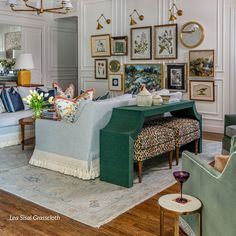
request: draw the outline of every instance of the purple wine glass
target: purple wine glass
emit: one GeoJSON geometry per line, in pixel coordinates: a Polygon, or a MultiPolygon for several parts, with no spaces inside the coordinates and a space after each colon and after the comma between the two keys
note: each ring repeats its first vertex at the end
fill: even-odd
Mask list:
{"type": "Polygon", "coordinates": [[[176,171],[172,173],[174,174],[173,175],[178,182],[180,183],[181,189],[181,194],[180,198],[178,198],[177,197],[176,202],[180,203],[184,204],[182,203],[187,203],[188,200],[182,197],[182,191],[183,183],[187,181],[190,175],[190,173],[185,171],[176,171]]]}

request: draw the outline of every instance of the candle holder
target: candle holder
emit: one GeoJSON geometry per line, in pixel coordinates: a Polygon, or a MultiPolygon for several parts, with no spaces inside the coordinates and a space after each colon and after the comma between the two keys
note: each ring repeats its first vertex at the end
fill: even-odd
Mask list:
{"type": "Polygon", "coordinates": [[[188,201],[187,199],[183,198],[182,193],[182,191],[183,183],[187,181],[190,175],[190,173],[185,171],[177,171],[173,172],[173,175],[176,180],[180,183],[181,189],[181,194],[179,199],[178,197],[175,201],[182,204],[187,203],[188,201]]]}

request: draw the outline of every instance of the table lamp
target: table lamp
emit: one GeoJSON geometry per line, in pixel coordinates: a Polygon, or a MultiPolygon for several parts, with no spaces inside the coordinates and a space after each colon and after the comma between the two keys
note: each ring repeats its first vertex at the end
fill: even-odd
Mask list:
{"type": "Polygon", "coordinates": [[[31,82],[31,73],[32,72],[29,70],[34,68],[33,57],[32,59],[32,54],[20,54],[16,59],[15,69],[19,69],[18,76],[18,85],[29,85],[31,82]]]}

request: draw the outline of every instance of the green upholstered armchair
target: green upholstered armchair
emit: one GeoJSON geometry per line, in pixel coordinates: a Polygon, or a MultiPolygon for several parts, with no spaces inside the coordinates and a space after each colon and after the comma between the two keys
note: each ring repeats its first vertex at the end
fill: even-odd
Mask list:
{"type": "MultiPolygon", "coordinates": [[[[235,204],[236,189],[236,135],[232,139],[232,144],[231,149],[232,153],[228,162],[223,172],[221,174],[211,166],[201,159],[201,155],[195,155],[189,152],[185,151],[182,156],[183,164],[183,170],[190,172],[190,178],[184,185],[183,189],[184,193],[194,196],[200,199],[203,203],[202,218],[202,236],[236,236],[236,202],[235,204]]],[[[197,236],[197,229],[198,223],[196,216],[185,216],[184,219],[197,236]]]]}
{"type": "Polygon", "coordinates": [[[230,150],[230,145],[231,139],[235,134],[236,136],[236,114],[232,114],[228,115],[225,115],[224,128],[224,135],[223,142],[222,151],[224,154],[228,154],[230,150]]]}

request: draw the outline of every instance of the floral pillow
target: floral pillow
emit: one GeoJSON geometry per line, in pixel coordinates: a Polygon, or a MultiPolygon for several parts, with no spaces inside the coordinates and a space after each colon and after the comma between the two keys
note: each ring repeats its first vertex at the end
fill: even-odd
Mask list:
{"type": "Polygon", "coordinates": [[[88,101],[92,101],[94,90],[95,89],[89,89],[75,99],[70,99],[62,97],[56,97],[54,101],[54,106],[57,114],[62,120],[73,123],[74,122],[78,119],[77,113],[81,106],[83,101],[87,100],[88,101]]]}
{"type": "Polygon", "coordinates": [[[53,86],[56,90],[57,92],[57,96],[63,97],[65,98],[72,99],[74,98],[75,88],[73,84],[70,84],[68,88],[64,91],[62,89],[59,85],[59,84],[55,82],[54,81],[53,86]]]}

